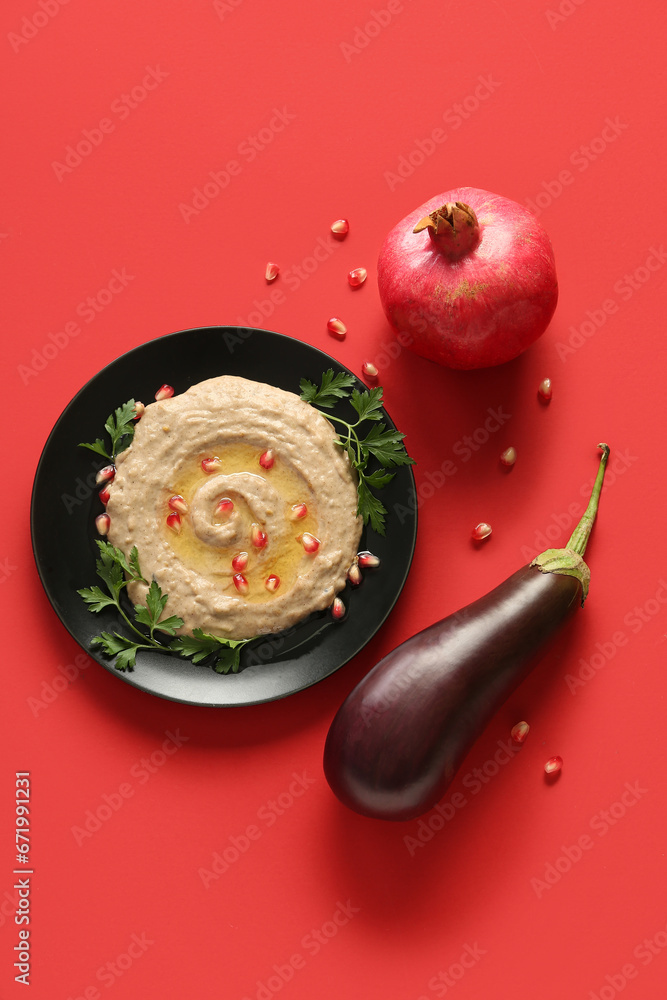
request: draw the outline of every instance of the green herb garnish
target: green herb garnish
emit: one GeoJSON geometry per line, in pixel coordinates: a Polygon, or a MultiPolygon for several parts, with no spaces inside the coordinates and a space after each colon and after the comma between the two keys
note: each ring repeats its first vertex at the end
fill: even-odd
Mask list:
{"type": "Polygon", "coordinates": [[[216,672],[225,674],[231,672],[235,673],[239,671],[241,649],[249,640],[235,640],[225,639],[206,633],[200,628],[194,628],[192,636],[180,636],[170,645],[170,649],[178,652],[182,657],[192,657],[193,663],[198,664],[211,655],[216,657],[214,668],[216,672]]]}
{"type": "Polygon", "coordinates": [[[111,438],[111,445],[108,450],[103,440],[98,438],[92,443],[81,443],[78,445],[103,456],[113,462],[118,454],[127,448],[131,442],[134,435],[136,414],[135,409],[135,399],[130,399],[109,416],[105,424],[105,429],[111,438]]]}
{"type": "Polygon", "coordinates": [[[116,658],[115,666],[119,671],[131,670],[135,667],[137,652],[142,649],[156,649],[168,653],[175,653],[183,657],[192,657],[193,663],[199,663],[209,657],[215,657],[214,669],[220,673],[239,672],[241,648],[250,640],[230,640],[205,633],[200,629],[195,629],[192,636],[178,636],[169,644],[162,643],[154,636],[157,631],[173,637],[177,629],[183,627],[183,620],[175,615],[162,618],[168,599],[155,580],[150,583],[145,605],[134,605],[134,623],[121,604],[121,593],[130,581],[147,583],[141,573],[137,548],[133,547],[128,560],[120,549],[103,540],[97,540],[100,556],[96,563],[97,574],[105,584],[108,592],[97,586],[77,590],[91,611],[96,613],[113,606],[137,638],[126,636],[118,632],[104,632],[93,638],[92,643],[101,647],[105,654],[116,658]],[[139,629],[138,624],[148,629],[148,633],[139,629]]]}
{"type": "Polygon", "coordinates": [[[414,460],[409,457],[402,442],[405,435],[387,428],[386,424],[381,423],[383,394],[382,386],[361,392],[355,388],[349,391],[356,381],[353,376],[342,373],[335,374],[330,368],[322,377],[320,387],[305,378],[300,381],[301,399],[320,409],[330,409],[342,399],[348,399],[359,418],[352,424],[327,412],[326,418],[344,427],[338,436],[338,443],[347,453],[351,463],[358,475],[358,504],[357,513],[363,517],[364,524],[369,524],[380,535],[385,535],[385,515],[388,511],[372,491],[389,484],[396,474],[385,472],[389,468],[414,464],[414,460]],[[365,437],[361,437],[357,430],[364,421],[373,421],[372,425],[365,437]],[[368,473],[368,464],[374,458],[381,467],[368,473]]]}

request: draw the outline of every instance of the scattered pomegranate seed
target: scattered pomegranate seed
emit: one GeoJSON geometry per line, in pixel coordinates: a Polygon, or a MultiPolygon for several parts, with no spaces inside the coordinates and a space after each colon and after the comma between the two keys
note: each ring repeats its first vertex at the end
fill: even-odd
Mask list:
{"type": "Polygon", "coordinates": [[[523,721],[516,724],[511,731],[511,737],[514,742],[521,744],[524,742],[529,732],[530,728],[529,723],[523,721]]]}
{"type": "Polygon", "coordinates": [[[278,265],[272,262],[268,262],[266,266],[265,275],[265,279],[267,283],[271,283],[275,280],[279,273],[280,269],[278,265]]]}
{"type": "Polygon", "coordinates": [[[563,760],[561,756],[554,756],[547,761],[544,766],[545,774],[550,775],[557,774],[562,770],[563,760]]]}
{"type": "Polygon", "coordinates": [[[237,572],[242,572],[247,567],[248,561],[248,553],[245,551],[241,551],[234,556],[232,560],[232,568],[237,572]]]}
{"type": "Polygon", "coordinates": [[[222,497],[216,506],[215,511],[216,514],[224,516],[229,516],[234,509],[234,503],[229,497],[222,497]]]}
{"type": "Polygon", "coordinates": [[[332,234],[340,238],[344,238],[347,234],[349,230],[349,222],[345,219],[339,219],[332,223],[331,228],[332,234]]]}
{"type": "Polygon", "coordinates": [[[362,366],[362,372],[365,377],[369,380],[377,381],[378,375],[378,370],[376,366],[371,362],[364,362],[362,366]]]}
{"type": "Polygon", "coordinates": [[[550,378],[543,379],[538,388],[538,393],[541,398],[545,401],[550,401],[552,397],[552,384],[550,378]]]}
{"type": "Polygon", "coordinates": [[[368,551],[360,551],[357,557],[359,566],[364,569],[369,568],[377,568],[380,564],[380,558],[368,551]]]}
{"type": "Polygon", "coordinates": [[[145,404],[140,401],[135,401],[134,408],[135,415],[134,419],[140,419],[143,415],[145,411],[145,404]]]}
{"type": "Polygon", "coordinates": [[[115,476],[116,470],[114,465],[107,465],[96,473],[96,483],[99,484],[112,482],[115,476]]]}
{"type": "Polygon", "coordinates": [[[267,533],[261,529],[260,525],[256,523],[252,523],[251,528],[251,541],[253,546],[260,549],[265,547],[267,543],[267,533]]]}
{"type": "Polygon", "coordinates": [[[350,567],[348,571],[347,577],[350,583],[354,586],[359,586],[363,579],[358,563],[354,562],[350,567]]]}
{"type": "Polygon", "coordinates": [[[503,451],[500,456],[500,460],[503,465],[507,467],[511,467],[515,464],[517,455],[515,447],[509,447],[503,451]]]}
{"type": "Polygon", "coordinates": [[[247,579],[240,573],[236,573],[233,577],[233,581],[236,588],[239,593],[243,595],[247,594],[249,587],[247,579]]]}
{"type": "Polygon", "coordinates": [[[248,552],[237,552],[232,561],[232,569],[241,574],[248,564],[248,552]]]}
{"type": "Polygon", "coordinates": [[[320,546],[320,540],[310,533],[305,531],[303,534],[298,536],[297,540],[301,542],[305,551],[309,553],[313,553],[317,552],[320,546]]]}
{"type": "Polygon", "coordinates": [[[485,522],[481,522],[473,528],[471,535],[472,539],[476,541],[481,541],[489,537],[492,532],[491,526],[485,522]]]}
{"type": "Polygon", "coordinates": [[[298,520],[303,518],[308,515],[308,509],[306,503],[299,503],[292,505],[290,511],[290,520],[298,520]]]}
{"type": "Polygon", "coordinates": [[[110,497],[110,492],[107,485],[101,490],[100,490],[98,495],[100,500],[105,506],[108,504],[110,497]]]}
{"type": "Polygon", "coordinates": [[[259,462],[260,466],[266,470],[268,470],[272,468],[275,462],[275,457],[273,451],[269,449],[260,455],[259,462]]]}
{"type": "Polygon", "coordinates": [[[202,459],[201,466],[204,472],[208,474],[211,474],[218,471],[222,468],[222,463],[218,456],[202,459]]]}
{"type": "Polygon", "coordinates": [[[107,535],[110,527],[110,516],[106,513],[98,515],[95,519],[95,523],[98,533],[103,536],[107,535]]]}
{"type": "Polygon", "coordinates": [[[361,267],[350,270],[348,274],[348,281],[351,287],[356,288],[361,286],[366,281],[367,275],[367,270],[362,267],[361,267]]]}
{"type": "Polygon", "coordinates": [[[168,505],[170,510],[181,514],[185,514],[188,512],[189,506],[187,502],[181,495],[174,495],[169,498],[168,505]]]}
{"type": "Polygon", "coordinates": [[[165,384],[159,388],[155,394],[155,400],[158,401],[168,398],[173,397],[175,391],[173,387],[165,384]]]}
{"type": "Polygon", "coordinates": [[[176,512],[172,512],[167,516],[166,520],[167,526],[177,534],[180,534],[182,528],[182,524],[180,514],[176,512]]]}
{"type": "Polygon", "coordinates": [[[346,611],[345,605],[340,597],[336,597],[333,602],[331,606],[331,613],[333,618],[337,620],[341,620],[344,616],[346,611]]]}
{"type": "Polygon", "coordinates": [[[331,317],[327,323],[327,329],[332,335],[336,336],[340,339],[344,338],[348,329],[343,322],[338,317],[331,317]]]}
{"type": "Polygon", "coordinates": [[[268,576],[265,582],[265,586],[267,590],[271,592],[275,592],[280,586],[281,580],[276,574],[272,574],[268,576]]]}

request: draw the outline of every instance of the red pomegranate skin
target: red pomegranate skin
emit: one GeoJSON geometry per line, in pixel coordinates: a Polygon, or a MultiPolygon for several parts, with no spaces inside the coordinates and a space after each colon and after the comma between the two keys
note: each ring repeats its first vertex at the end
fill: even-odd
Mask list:
{"type": "Polygon", "coordinates": [[[386,237],[378,262],[378,283],[383,309],[403,344],[422,356],[453,369],[471,369],[500,365],[518,356],[545,331],[557,306],[558,288],[553,250],[545,229],[529,210],[513,200],[476,188],[460,187],[436,196],[406,216],[386,237]],[[452,261],[437,248],[426,230],[413,234],[416,223],[448,202],[461,202],[471,207],[478,218],[480,236],[477,245],[458,259],[452,261]]]}

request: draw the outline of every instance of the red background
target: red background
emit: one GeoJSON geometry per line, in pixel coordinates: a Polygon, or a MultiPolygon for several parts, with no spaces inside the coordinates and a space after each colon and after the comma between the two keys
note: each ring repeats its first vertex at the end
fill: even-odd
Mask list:
{"type": "Polygon", "coordinates": [[[36,1000],[87,996],[239,998],[430,998],[452,993],[460,1000],[508,996],[663,999],[667,967],[664,768],[665,614],[664,469],[664,137],[663,4],[612,6],[593,0],[493,0],[307,4],[245,0],[183,3],[14,0],[2,8],[5,147],[0,246],[5,280],[2,584],[5,706],[0,801],[0,996],[22,995],[13,978],[14,771],[32,772],[32,995],[36,1000]],[[367,358],[379,363],[390,414],[407,436],[422,501],[416,555],[408,582],[391,618],[357,659],[315,687],[275,704],[232,710],[201,709],[158,700],[126,685],[91,661],[62,691],[62,671],[80,652],[45,600],[31,556],[28,522],[32,476],[48,432],[78,388],[111,360],[139,344],[179,329],[216,323],[262,325],[328,350],[358,373],[367,358]],[[378,659],[406,637],[492,588],[548,541],[562,544],[595,469],[600,439],[611,442],[613,458],[589,555],[593,586],[584,612],[488,726],[452,787],[467,805],[411,855],[405,840],[423,827],[366,820],[342,808],[321,773],[322,746],[331,718],[347,692],[378,659]],[[405,350],[392,360],[385,349],[395,342],[376,295],[375,262],[385,232],[432,195],[463,183],[535,204],[554,244],[562,297],[549,331],[521,359],[497,370],[449,373],[405,350]],[[523,750],[478,788],[465,775],[484,768],[520,717],[533,727],[523,750]],[[186,222],[180,207],[232,159],[241,167],[219,194],[186,222]],[[454,446],[484,424],[489,406],[512,416],[465,462],[454,446]],[[252,825],[260,833],[207,889],[200,873],[252,825]],[[119,809],[78,846],[74,831],[124,784],[131,788],[119,809]],[[133,277],[89,323],[76,307],[106,287],[115,268],[133,277]],[[104,118],[113,126],[67,173],[53,166],[104,118]],[[280,263],[282,300],[259,324],[254,316],[270,294],[262,275],[267,259],[280,263]],[[277,108],[288,120],[251,160],[246,141],[271,125],[277,108]],[[334,251],[303,281],[293,277],[323,239],[334,251]],[[177,752],[144,769],[169,732],[185,737],[177,752]],[[447,458],[458,472],[434,493],[422,487],[447,458]],[[559,782],[546,786],[542,763],[557,752],[566,762],[559,782]],[[475,550],[469,529],[481,519],[493,524],[493,538],[475,550]],[[328,226],[341,215],[351,220],[348,240],[334,245],[328,226]],[[341,315],[350,332],[335,343],[324,328],[329,315],[341,315]],[[358,265],[369,269],[367,286],[352,292],[345,273],[358,265]],[[550,406],[539,405],[535,388],[547,374],[555,387],[550,406]],[[150,90],[123,112],[122,95],[141,87],[151,67],[150,90]],[[508,475],[497,460],[509,444],[520,456],[508,475]],[[289,791],[295,771],[307,786],[297,798],[289,791]],[[57,338],[75,321],[81,333],[57,338]],[[590,679],[570,690],[581,669],[590,679]]]}

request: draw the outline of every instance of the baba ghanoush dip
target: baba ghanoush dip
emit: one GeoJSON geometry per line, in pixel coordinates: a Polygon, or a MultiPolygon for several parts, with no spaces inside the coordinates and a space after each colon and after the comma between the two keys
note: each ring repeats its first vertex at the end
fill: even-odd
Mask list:
{"type": "MultiPolygon", "coordinates": [[[[149,582],[154,578],[168,598],[165,615],[179,615],[185,624],[178,634],[191,633],[195,627],[227,639],[242,639],[283,630],[316,611],[328,608],[344,585],[359,546],[363,519],[357,515],[357,479],[346,453],[339,447],[333,426],[321,412],[286,390],[234,376],[220,376],[197,384],[184,393],[147,405],[129,447],[118,455],[107,508],[110,519],[108,540],[127,555],[137,546],[143,575],[149,582]]],[[[130,580],[127,593],[135,604],[145,603],[148,584],[130,580]]]]}

